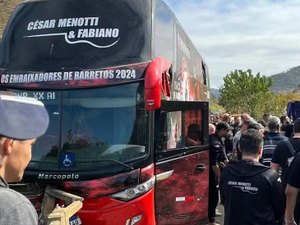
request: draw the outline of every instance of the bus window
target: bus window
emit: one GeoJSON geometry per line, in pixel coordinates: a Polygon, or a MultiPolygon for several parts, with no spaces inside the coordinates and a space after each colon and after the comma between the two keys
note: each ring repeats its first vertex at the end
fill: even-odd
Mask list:
{"type": "MultiPolygon", "coordinates": [[[[144,104],[140,102],[142,93],[139,87],[140,83],[131,83],[133,84],[115,86],[98,89],[81,90],[55,91],[53,99],[45,99],[44,103],[50,115],[51,121],[46,134],[39,138],[33,147],[32,158],[29,168],[33,168],[53,170],[63,167],[81,170],[88,168],[95,168],[103,167],[103,159],[117,160],[123,162],[130,161],[146,155],[146,136],[145,132],[147,125],[147,119],[144,104]],[[67,154],[72,155],[74,163],[73,167],[56,163],[67,154]]],[[[26,91],[15,92],[20,95],[26,95],[30,97],[37,96],[36,92],[26,91]]],[[[40,92],[40,94],[46,96],[47,92],[40,92]]]]}
{"type": "Polygon", "coordinates": [[[181,120],[181,111],[174,111],[176,112],[171,112],[167,113],[167,149],[174,149],[180,147],[180,146],[182,142],[182,137],[181,133],[182,127],[181,120]]]}
{"type": "Polygon", "coordinates": [[[156,142],[156,147],[158,151],[164,150],[168,151],[190,146],[201,145],[203,144],[202,123],[202,112],[199,108],[198,110],[175,111],[167,112],[160,112],[159,118],[156,118],[156,122],[158,127],[158,131],[156,142]]]}
{"type": "Polygon", "coordinates": [[[156,23],[155,32],[154,39],[155,37],[154,56],[159,56],[163,55],[168,59],[174,61],[174,50],[173,46],[174,44],[174,19],[172,14],[168,9],[166,5],[160,1],[158,1],[156,10],[155,15],[155,21],[156,23]]]}
{"type": "Polygon", "coordinates": [[[59,109],[58,105],[54,103],[55,101],[54,99],[47,107],[48,112],[49,114],[50,122],[46,134],[39,138],[34,147],[33,148],[33,160],[40,160],[44,158],[50,152],[57,153],[58,151],[59,136],[57,132],[57,127],[59,127],[59,109]]]}
{"type": "Polygon", "coordinates": [[[182,115],[181,111],[176,111],[172,112],[160,112],[160,115],[156,117],[157,136],[156,139],[156,148],[158,151],[165,150],[172,150],[181,147],[182,141],[182,115]]]}
{"type": "Polygon", "coordinates": [[[185,146],[191,146],[200,145],[203,143],[202,140],[202,122],[201,124],[202,118],[202,114],[200,110],[191,110],[189,111],[185,111],[184,114],[184,126],[185,142],[185,146]]]}
{"type": "Polygon", "coordinates": [[[185,142],[187,146],[190,146],[201,145],[201,128],[199,124],[193,123],[189,125],[188,128],[185,142]]]}
{"type": "Polygon", "coordinates": [[[204,85],[208,85],[207,78],[207,69],[206,65],[202,62],[202,67],[203,81],[204,85]]]}

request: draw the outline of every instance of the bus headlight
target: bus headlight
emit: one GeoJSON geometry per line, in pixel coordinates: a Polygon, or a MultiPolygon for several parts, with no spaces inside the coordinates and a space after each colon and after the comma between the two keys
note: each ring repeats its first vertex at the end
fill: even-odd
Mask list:
{"type": "Polygon", "coordinates": [[[133,199],[149,191],[154,185],[155,181],[155,177],[152,177],[152,178],[145,182],[136,186],[137,187],[130,188],[120,192],[110,195],[113,198],[124,201],[128,201],[133,199]]]}

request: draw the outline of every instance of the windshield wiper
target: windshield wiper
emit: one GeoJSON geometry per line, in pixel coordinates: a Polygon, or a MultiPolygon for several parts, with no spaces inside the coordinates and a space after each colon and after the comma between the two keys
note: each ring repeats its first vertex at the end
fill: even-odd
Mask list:
{"type": "MultiPolygon", "coordinates": [[[[118,164],[123,166],[132,170],[134,169],[132,166],[117,160],[111,159],[102,159],[94,161],[96,162],[103,161],[114,162],[118,164]]],[[[93,160],[92,162],[94,162],[93,160]]]]}
{"type": "MultiPolygon", "coordinates": [[[[79,163],[90,163],[105,162],[105,161],[109,162],[113,162],[122,166],[126,168],[128,168],[132,170],[135,168],[133,167],[132,166],[117,160],[111,159],[100,159],[98,160],[94,160],[82,161],[79,163]]],[[[31,160],[30,163],[36,163],[40,164],[47,163],[51,163],[53,164],[57,162],[45,162],[37,160],[31,160]]]]}

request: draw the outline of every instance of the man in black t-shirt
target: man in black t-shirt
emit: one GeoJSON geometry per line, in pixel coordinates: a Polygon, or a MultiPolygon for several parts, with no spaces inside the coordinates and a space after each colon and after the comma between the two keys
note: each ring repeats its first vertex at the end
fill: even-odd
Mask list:
{"type": "MultiPolygon", "coordinates": [[[[281,177],[284,188],[286,185],[286,178],[285,174],[287,169],[292,161],[296,153],[299,152],[300,148],[300,118],[298,118],[294,123],[293,129],[294,135],[293,137],[288,139],[288,141],[283,141],[279,142],[274,151],[272,158],[271,168],[276,170],[277,171],[281,172],[281,177]]],[[[300,219],[300,199],[298,199],[295,209],[295,211],[294,216],[296,221],[300,219]]]]}
{"type": "Polygon", "coordinates": [[[286,192],[286,199],[285,220],[285,224],[288,225],[295,225],[300,223],[299,218],[297,218],[297,211],[299,211],[299,209],[297,209],[297,204],[299,201],[299,197],[298,193],[300,190],[300,178],[299,174],[300,168],[300,155],[298,152],[295,157],[291,165],[290,166],[288,175],[287,180],[287,184],[285,194],[286,192]]]}
{"type": "Polygon", "coordinates": [[[288,139],[289,143],[285,141],[283,141],[279,142],[274,151],[272,158],[271,164],[271,168],[277,170],[275,171],[280,171],[281,169],[281,177],[284,182],[284,175],[296,152],[300,150],[300,118],[294,122],[293,131],[295,132],[293,137],[288,139]],[[290,142],[291,146],[289,148],[289,144],[290,142]]]}

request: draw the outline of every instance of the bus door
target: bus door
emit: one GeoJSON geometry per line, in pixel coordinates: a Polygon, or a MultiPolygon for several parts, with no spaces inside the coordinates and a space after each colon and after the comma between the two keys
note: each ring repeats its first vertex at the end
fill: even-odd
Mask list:
{"type": "Polygon", "coordinates": [[[155,120],[155,143],[156,165],[156,176],[155,199],[156,220],[158,225],[173,224],[199,224],[200,221],[206,222],[208,205],[208,187],[209,165],[208,142],[208,103],[198,102],[170,102],[164,101],[160,110],[156,111],[155,120]]]}

